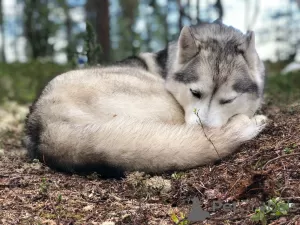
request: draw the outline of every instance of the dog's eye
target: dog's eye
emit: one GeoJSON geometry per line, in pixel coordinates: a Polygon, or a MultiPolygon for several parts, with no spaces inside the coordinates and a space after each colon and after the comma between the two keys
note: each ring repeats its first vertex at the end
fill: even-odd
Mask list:
{"type": "Polygon", "coordinates": [[[228,99],[221,99],[220,102],[221,105],[228,104],[232,102],[237,98],[235,97],[236,98],[228,99]]]}
{"type": "Polygon", "coordinates": [[[202,95],[200,91],[196,90],[194,90],[190,89],[191,92],[193,96],[199,99],[200,99],[202,95]]]}

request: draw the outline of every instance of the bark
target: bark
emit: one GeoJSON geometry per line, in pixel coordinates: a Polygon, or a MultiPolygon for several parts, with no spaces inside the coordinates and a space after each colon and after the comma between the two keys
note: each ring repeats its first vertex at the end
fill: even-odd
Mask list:
{"type": "Polygon", "coordinates": [[[221,20],[223,19],[224,11],[223,5],[221,0],[217,0],[215,4],[215,7],[218,13],[218,19],[222,19],[221,20]]]}
{"type": "Polygon", "coordinates": [[[109,26],[110,28],[109,5],[109,1],[107,0],[88,0],[86,4],[87,19],[93,26],[96,32],[97,36],[98,43],[101,45],[101,51],[100,58],[99,56],[101,62],[109,62],[110,58],[110,31],[109,26]]]}
{"type": "Polygon", "coordinates": [[[2,40],[1,47],[1,51],[0,55],[1,61],[5,63],[6,62],[5,49],[5,33],[4,24],[3,15],[2,0],[0,0],[0,29],[2,40]]]}
{"type": "Polygon", "coordinates": [[[197,16],[196,17],[197,23],[200,23],[201,22],[200,15],[200,0],[197,0],[196,8],[197,12],[197,16]]]}
{"type": "MultiPolygon", "coordinates": [[[[122,9],[122,13],[124,20],[124,24],[122,25],[126,26],[121,28],[122,29],[129,29],[129,32],[125,32],[123,33],[127,36],[125,37],[124,37],[128,43],[131,43],[131,48],[130,50],[132,55],[135,55],[137,52],[137,50],[132,44],[136,37],[136,35],[133,29],[134,23],[135,25],[136,15],[136,9],[138,8],[139,2],[138,0],[121,0],[120,3],[120,5],[122,9]]],[[[147,39],[151,40],[151,31],[150,31],[147,26],[147,34],[148,38],[147,39]]],[[[151,6],[156,3],[152,0],[149,2],[149,6],[151,6]]],[[[149,24],[148,20],[147,23],[148,24],[149,24]]],[[[147,42],[148,44],[150,43],[148,42],[147,42]]]]}

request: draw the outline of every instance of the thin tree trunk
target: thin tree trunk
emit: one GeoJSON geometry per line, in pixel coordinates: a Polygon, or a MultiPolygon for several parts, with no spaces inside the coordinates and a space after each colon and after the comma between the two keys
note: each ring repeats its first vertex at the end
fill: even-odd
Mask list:
{"type": "Polygon", "coordinates": [[[100,57],[100,60],[104,62],[108,62],[110,58],[110,42],[109,15],[109,1],[107,0],[103,0],[99,1],[96,2],[98,2],[97,15],[97,27],[98,27],[97,31],[98,41],[100,44],[102,48],[102,53],[100,57]]]}
{"type": "Polygon", "coordinates": [[[222,0],[216,0],[215,7],[217,9],[218,13],[218,19],[222,20],[223,18],[224,12],[223,5],[221,1],[222,0]]]}
{"type": "Polygon", "coordinates": [[[68,62],[70,62],[72,60],[75,50],[72,49],[72,21],[70,13],[70,8],[69,8],[67,0],[64,0],[63,3],[63,8],[66,18],[65,24],[66,30],[67,45],[66,50],[68,62]]]}
{"type": "Polygon", "coordinates": [[[1,50],[0,57],[1,55],[1,61],[5,63],[6,62],[5,49],[5,31],[4,26],[3,13],[2,0],[0,0],[0,23],[1,35],[2,39],[1,50]]]}
{"type": "Polygon", "coordinates": [[[179,30],[181,30],[183,26],[183,22],[184,10],[182,6],[182,4],[181,0],[177,0],[177,4],[179,12],[179,16],[178,25],[179,30]]]}
{"type": "Polygon", "coordinates": [[[169,0],[167,0],[167,4],[165,8],[164,21],[165,37],[165,44],[167,45],[169,41],[169,26],[167,18],[169,10],[168,11],[169,0]]]}
{"type": "Polygon", "coordinates": [[[40,57],[53,56],[53,46],[48,44],[48,40],[54,33],[50,31],[52,30],[52,22],[48,20],[48,17],[50,12],[47,7],[49,0],[44,0],[42,4],[41,1],[35,0],[26,0],[24,7],[24,14],[25,18],[23,23],[24,30],[24,34],[31,49],[31,55],[34,60],[40,57]],[[43,26],[39,28],[37,21],[42,21],[43,26]]]}
{"type": "MultiPolygon", "coordinates": [[[[151,52],[152,50],[151,45],[152,35],[152,31],[151,26],[149,21],[147,19],[146,24],[146,30],[147,34],[146,43],[146,50],[147,52],[151,52]]],[[[150,17],[149,13],[147,13],[147,17],[149,18],[150,17]]]]}
{"type": "Polygon", "coordinates": [[[97,35],[97,40],[98,42],[101,46],[101,53],[99,57],[100,62],[109,62],[110,58],[110,31],[109,26],[110,22],[109,13],[109,1],[107,0],[88,0],[86,4],[86,9],[88,21],[91,23],[95,30],[97,35]]]}
{"type": "MultiPolygon", "coordinates": [[[[136,38],[136,34],[133,29],[135,23],[136,17],[136,10],[138,7],[139,1],[137,0],[128,0],[124,1],[124,0],[119,2],[122,9],[122,14],[125,21],[126,25],[125,29],[129,29],[129,31],[127,34],[127,40],[130,44],[131,48],[131,54],[135,55],[137,51],[136,46],[135,48],[132,44],[133,43],[136,38]]],[[[153,0],[148,3],[148,5],[154,7],[151,5],[155,4],[154,0],[153,0]]]]}
{"type": "Polygon", "coordinates": [[[196,8],[197,12],[196,19],[198,24],[199,23],[201,22],[200,15],[200,0],[197,0],[196,8]]]}

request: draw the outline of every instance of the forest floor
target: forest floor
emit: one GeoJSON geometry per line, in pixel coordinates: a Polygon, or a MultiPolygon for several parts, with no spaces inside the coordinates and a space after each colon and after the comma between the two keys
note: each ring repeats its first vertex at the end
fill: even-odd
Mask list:
{"type": "Polygon", "coordinates": [[[194,197],[198,197],[202,209],[209,212],[210,218],[195,224],[300,224],[300,106],[296,104],[280,107],[270,104],[263,107],[262,112],[267,115],[270,121],[266,129],[256,138],[240,147],[236,153],[216,164],[204,166],[190,171],[171,174],[160,177],[153,177],[140,173],[131,173],[121,180],[102,179],[96,174],[85,176],[63,174],[52,170],[39,162],[29,162],[21,145],[23,126],[22,119],[25,113],[25,108],[16,105],[10,106],[9,110],[0,108],[0,119],[8,121],[7,126],[2,128],[0,139],[0,224],[104,224],[108,225],[119,224],[179,224],[184,225],[189,223],[180,217],[188,217],[194,197]],[[5,118],[5,110],[9,112],[9,116],[5,118]],[[255,214],[258,221],[254,222],[255,214]]]}

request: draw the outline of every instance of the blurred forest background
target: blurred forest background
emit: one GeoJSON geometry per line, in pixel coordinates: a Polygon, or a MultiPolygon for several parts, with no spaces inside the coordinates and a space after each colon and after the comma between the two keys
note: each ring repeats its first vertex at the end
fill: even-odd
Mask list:
{"type": "Polygon", "coordinates": [[[300,51],[300,0],[278,0],[274,1],[264,0],[124,0],[0,0],[0,101],[12,100],[22,104],[31,102],[40,90],[52,77],[72,68],[81,67],[87,64],[87,55],[92,55],[93,60],[88,63],[93,64],[97,63],[104,64],[112,62],[143,51],[157,51],[165,47],[168,41],[176,39],[183,25],[189,25],[204,22],[211,22],[217,18],[222,18],[224,23],[236,27],[244,32],[249,29],[254,30],[257,38],[257,49],[265,63],[268,74],[268,81],[267,90],[272,99],[280,99],[284,102],[292,102],[300,98],[300,72],[289,72],[295,68],[299,67],[300,51]],[[95,36],[90,28],[86,26],[86,20],[94,28],[95,36]]]}

